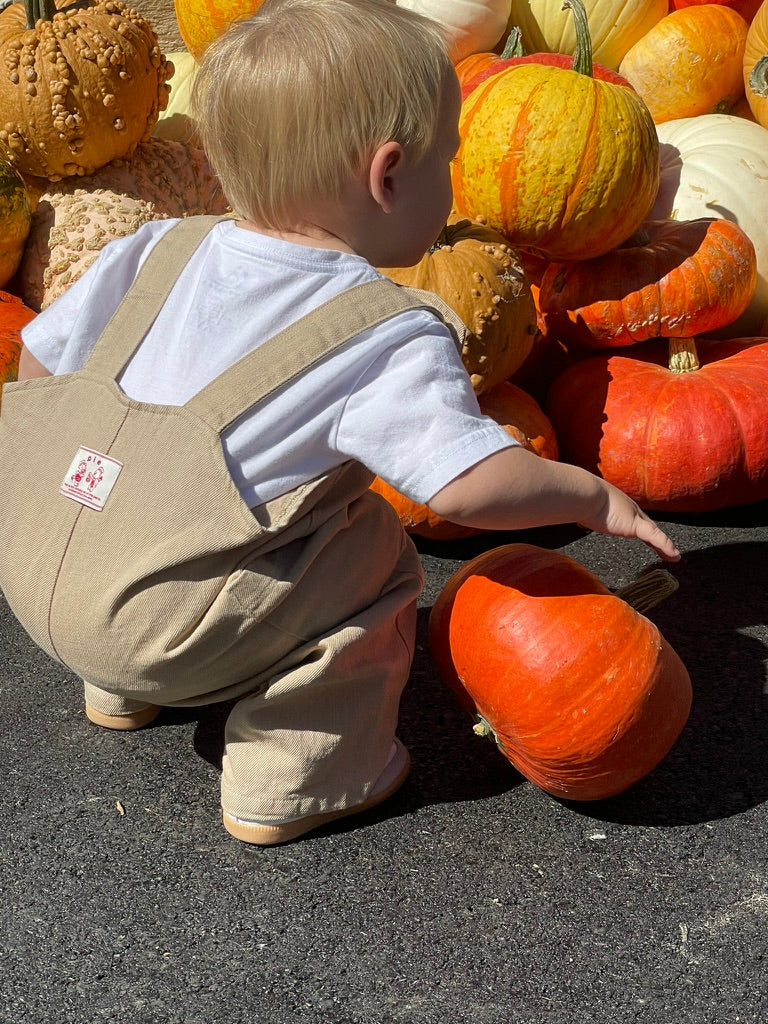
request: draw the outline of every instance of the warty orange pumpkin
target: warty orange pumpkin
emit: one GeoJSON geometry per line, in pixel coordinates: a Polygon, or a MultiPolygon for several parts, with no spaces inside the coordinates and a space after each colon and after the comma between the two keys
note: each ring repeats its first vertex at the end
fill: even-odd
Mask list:
{"type": "Polygon", "coordinates": [[[24,4],[14,3],[0,12],[0,150],[20,173],[53,181],[70,176],[89,174],[115,158],[129,155],[141,141],[148,139],[167,100],[173,67],[162,53],[150,23],[119,0],[93,0],[57,10],[55,0],[24,0],[24,4]]]}
{"type": "Polygon", "coordinates": [[[527,778],[552,795],[571,800],[598,800],[620,793],[649,773],[666,756],[686,724],[691,704],[691,682],[685,666],[654,624],[576,561],[561,553],[525,544],[511,544],[489,550],[464,564],[445,586],[434,603],[429,620],[429,644],[440,673],[466,710],[478,716],[476,732],[492,736],[507,759],[527,778]]]}
{"type": "Polygon", "coordinates": [[[469,330],[462,350],[462,359],[477,395],[506,380],[524,362],[532,347],[536,333],[536,313],[530,287],[517,254],[502,235],[485,224],[452,214],[438,240],[415,266],[404,268],[382,268],[383,273],[399,284],[433,292],[449,304],[469,330]]]}
{"type": "Polygon", "coordinates": [[[481,217],[515,246],[532,249],[554,259],[588,258],[606,253],[632,234],[645,218],[658,189],[659,163],[658,139],[650,113],[641,98],[629,88],[593,79],[588,30],[582,0],[566,0],[573,8],[579,28],[579,44],[573,71],[532,63],[507,68],[478,85],[463,100],[460,118],[460,145],[452,167],[455,208],[474,220],[481,217]]]}

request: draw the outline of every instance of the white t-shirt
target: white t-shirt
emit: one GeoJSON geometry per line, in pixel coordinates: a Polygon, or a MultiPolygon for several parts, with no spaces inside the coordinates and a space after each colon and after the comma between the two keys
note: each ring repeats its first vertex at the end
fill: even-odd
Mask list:
{"type": "MultiPolygon", "coordinates": [[[[430,311],[419,310],[397,315],[383,325],[363,333],[246,413],[222,435],[226,463],[245,502],[253,507],[354,458],[406,496],[423,503],[463,471],[494,452],[517,443],[493,420],[482,415],[449,331],[430,311]]],[[[362,257],[297,245],[240,228],[231,220],[216,225],[188,263],[155,323],[121,375],[120,386],[130,398],[147,403],[181,405],[250,350],[335,294],[380,276],[362,257]]],[[[133,235],[108,244],[92,267],[56,301],[23,328],[23,341],[32,354],[50,373],[63,374],[80,368],[155,241],[176,222],[163,220],[147,223],[133,235]]]]}

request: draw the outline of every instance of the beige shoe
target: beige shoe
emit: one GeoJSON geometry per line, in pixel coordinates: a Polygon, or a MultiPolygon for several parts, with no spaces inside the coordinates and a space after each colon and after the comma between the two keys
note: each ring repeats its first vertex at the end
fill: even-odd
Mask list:
{"type": "Polygon", "coordinates": [[[244,842],[261,846],[274,845],[290,841],[335,820],[373,808],[395,793],[402,785],[409,774],[411,761],[409,753],[399,740],[395,738],[392,754],[388,763],[366,800],[354,806],[308,816],[271,822],[245,820],[223,812],[223,824],[227,831],[236,838],[244,842]]]}
{"type": "Polygon", "coordinates": [[[93,723],[104,728],[121,731],[130,731],[139,729],[147,725],[155,719],[161,711],[161,707],[154,705],[148,705],[138,710],[121,715],[111,715],[105,714],[86,704],[85,711],[87,718],[93,723]]]}

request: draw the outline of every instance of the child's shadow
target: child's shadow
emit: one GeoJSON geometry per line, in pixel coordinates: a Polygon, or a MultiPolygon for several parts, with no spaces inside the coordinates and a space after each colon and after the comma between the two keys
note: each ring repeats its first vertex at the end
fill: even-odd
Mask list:
{"type": "MultiPolygon", "coordinates": [[[[680,584],[678,591],[647,614],[681,657],[691,676],[694,696],[690,719],[675,746],[657,768],[625,793],[605,801],[568,804],[574,811],[604,820],[651,825],[692,823],[734,815],[768,799],[768,698],[766,694],[766,661],[768,657],[768,605],[764,567],[768,564],[766,543],[744,542],[688,551],[673,571],[680,584]]],[[[419,802],[427,804],[472,799],[505,792],[523,780],[493,745],[474,736],[470,721],[438,676],[425,643],[429,609],[424,609],[419,621],[419,644],[412,679],[404,697],[401,732],[415,747],[420,743],[431,775],[416,780],[419,802]]]]}

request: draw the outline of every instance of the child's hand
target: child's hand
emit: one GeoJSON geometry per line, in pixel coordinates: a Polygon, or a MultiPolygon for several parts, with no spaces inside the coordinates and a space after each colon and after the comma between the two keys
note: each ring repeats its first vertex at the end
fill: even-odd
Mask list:
{"type": "Polygon", "coordinates": [[[578,524],[594,531],[627,538],[638,538],[654,550],[659,556],[668,561],[679,561],[680,553],[672,541],[648,515],[640,509],[638,505],[621,490],[604,481],[605,497],[603,506],[595,516],[587,520],[583,520],[578,524]]]}

